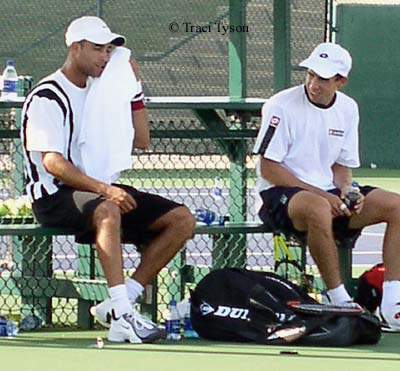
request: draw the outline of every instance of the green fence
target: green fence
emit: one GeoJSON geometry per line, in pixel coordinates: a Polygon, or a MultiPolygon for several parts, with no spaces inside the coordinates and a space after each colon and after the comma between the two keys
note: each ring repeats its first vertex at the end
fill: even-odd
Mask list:
{"type": "Polygon", "coordinates": [[[400,52],[398,46],[400,39],[397,29],[398,20],[400,16],[400,1],[381,1],[374,4],[363,4],[359,1],[351,1],[337,7],[336,39],[351,52],[353,59],[353,66],[348,86],[346,90],[348,94],[356,99],[360,106],[361,138],[361,158],[363,166],[376,166],[386,168],[399,168],[398,143],[393,139],[398,131],[398,123],[400,114],[398,81],[399,77],[398,66],[400,62],[400,52]]]}
{"type": "MultiPolygon", "coordinates": [[[[19,75],[31,75],[36,82],[62,65],[68,51],[64,45],[64,31],[73,18],[83,15],[101,15],[112,28],[127,37],[127,46],[131,49],[141,68],[141,73],[146,95],[151,96],[187,95],[196,96],[229,95],[234,86],[230,86],[230,73],[237,80],[241,74],[244,86],[242,95],[246,97],[268,97],[273,93],[275,75],[288,74],[290,82],[294,84],[302,80],[304,76],[293,68],[308,55],[314,45],[324,40],[326,0],[167,0],[162,3],[155,0],[9,0],[0,4],[0,11],[6,21],[0,23],[0,66],[5,66],[7,59],[14,59],[19,75]],[[189,25],[211,26],[209,32],[194,32],[184,26],[189,25]],[[224,33],[222,26],[243,26],[238,32],[224,33]],[[172,23],[177,23],[180,29],[174,33],[170,28],[172,23]],[[241,68],[236,64],[243,60],[241,68]]],[[[231,85],[236,85],[236,80],[231,85]]]]}

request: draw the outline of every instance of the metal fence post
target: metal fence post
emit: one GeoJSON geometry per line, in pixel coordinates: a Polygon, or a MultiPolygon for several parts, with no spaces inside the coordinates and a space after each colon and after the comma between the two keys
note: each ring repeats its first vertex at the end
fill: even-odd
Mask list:
{"type": "Polygon", "coordinates": [[[290,56],[291,52],[290,37],[290,0],[274,0],[273,24],[274,46],[273,75],[274,83],[273,82],[274,93],[290,86],[291,74],[291,65],[290,56]]]}

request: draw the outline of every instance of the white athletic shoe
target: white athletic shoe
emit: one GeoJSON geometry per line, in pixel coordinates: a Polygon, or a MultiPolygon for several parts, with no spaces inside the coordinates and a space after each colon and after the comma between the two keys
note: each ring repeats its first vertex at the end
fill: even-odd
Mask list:
{"type": "Polygon", "coordinates": [[[382,330],[388,332],[400,332],[400,302],[394,305],[387,310],[383,311],[382,308],[379,308],[380,320],[381,318],[382,326],[382,330]]]}
{"type": "Polygon", "coordinates": [[[89,311],[96,321],[100,323],[103,327],[110,328],[111,322],[111,312],[112,308],[111,303],[111,299],[108,298],[95,306],[92,306],[89,311]]]}
{"type": "Polygon", "coordinates": [[[112,313],[111,325],[108,336],[108,340],[112,342],[147,343],[151,343],[166,337],[166,331],[158,328],[157,325],[141,316],[135,309],[117,318],[112,313]]]}

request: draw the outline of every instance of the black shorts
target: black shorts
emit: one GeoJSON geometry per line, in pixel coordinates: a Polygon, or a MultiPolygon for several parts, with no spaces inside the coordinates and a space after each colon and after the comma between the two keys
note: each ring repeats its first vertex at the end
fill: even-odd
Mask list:
{"type": "MultiPolygon", "coordinates": [[[[262,221],[267,224],[272,224],[277,228],[285,233],[292,233],[302,238],[305,236],[306,232],[301,232],[295,229],[288,214],[288,205],[291,198],[297,193],[305,189],[298,187],[273,187],[260,193],[263,201],[263,204],[259,212],[259,216],[262,221]]],[[[333,220],[333,231],[336,239],[350,238],[358,234],[362,230],[354,229],[349,229],[348,225],[350,218],[343,216],[337,217],[333,220]]],[[[365,196],[376,187],[362,186],[359,191],[365,196]]],[[[327,191],[340,197],[340,190],[336,188],[327,191]]]]}
{"type": "MultiPolygon", "coordinates": [[[[76,238],[79,243],[94,243],[95,233],[92,223],[93,215],[95,208],[106,199],[94,193],[79,191],[67,186],[61,186],[59,190],[54,194],[42,198],[34,202],[32,206],[33,212],[37,221],[44,226],[49,226],[66,227],[76,229],[76,238]]],[[[134,198],[137,204],[137,208],[127,213],[121,215],[121,237],[123,242],[133,243],[138,246],[148,241],[156,235],[148,229],[154,222],[171,210],[183,205],[153,194],[141,192],[130,186],[118,184],[112,184],[122,188],[134,198]]]]}

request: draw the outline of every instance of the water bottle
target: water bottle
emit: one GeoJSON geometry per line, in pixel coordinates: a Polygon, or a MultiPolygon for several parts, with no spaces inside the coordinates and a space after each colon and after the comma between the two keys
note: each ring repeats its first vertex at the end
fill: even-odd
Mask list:
{"type": "Polygon", "coordinates": [[[229,221],[229,216],[217,215],[214,211],[204,208],[200,208],[195,210],[194,215],[197,222],[200,222],[209,225],[213,224],[222,226],[225,225],[225,222],[229,221]]]}
{"type": "Polygon", "coordinates": [[[0,337],[4,337],[7,336],[7,318],[0,316],[0,337]]]}
{"type": "Polygon", "coordinates": [[[18,77],[14,64],[13,60],[9,60],[5,69],[3,72],[3,85],[2,98],[5,100],[12,100],[17,98],[17,91],[18,77]]]}
{"type": "Polygon", "coordinates": [[[181,325],[177,309],[177,304],[175,300],[171,300],[168,307],[169,311],[169,317],[166,322],[167,341],[168,340],[178,341],[181,340],[181,325]]]}
{"type": "Polygon", "coordinates": [[[10,337],[16,337],[18,334],[19,329],[18,328],[18,324],[15,322],[11,320],[7,320],[6,328],[7,332],[7,336],[10,337]]]}
{"type": "Polygon", "coordinates": [[[349,191],[346,196],[344,201],[347,207],[350,211],[352,211],[357,203],[358,200],[360,199],[361,195],[358,183],[357,182],[353,182],[349,191]]]}
{"type": "MultiPolygon", "coordinates": [[[[217,176],[214,181],[214,186],[211,193],[212,196],[215,200],[215,204],[220,214],[224,208],[224,200],[222,194],[222,184],[221,177],[217,176]]],[[[229,220],[229,216],[223,215],[218,215],[217,213],[214,223],[222,226],[226,224],[224,223],[229,220]]]]}
{"type": "Polygon", "coordinates": [[[195,330],[193,329],[190,315],[190,306],[188,311],[185,313],[184,322],[184,338],[189,339],[195,339],[199,338],[199,336],[195,330]]]}
{"type": "Polygon", "coordinates": [[[218,176],[217,176],[214,181],[214,188],[213,188],[211,193],[212,195],[217,201],[222,200],[222,191],[221,178],[218,176]]]}
{"type": "Polygon", "coordinates": [[[200,209],[196,209],[194,214],[196,221],[203,223],[204,223],[207,225],[211,225],[216,219],[216,213],[211,210],[204,208],[198,208],[200,209]]]}
{"type": "Polygon", "coordinates": [[[33,331],[39,328],[40,327],[42,322],[40,318],[34,315],[30,315],[25,317],[24,317],[21,322],[21,329],[25,331],[33,331]]]}

